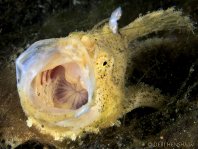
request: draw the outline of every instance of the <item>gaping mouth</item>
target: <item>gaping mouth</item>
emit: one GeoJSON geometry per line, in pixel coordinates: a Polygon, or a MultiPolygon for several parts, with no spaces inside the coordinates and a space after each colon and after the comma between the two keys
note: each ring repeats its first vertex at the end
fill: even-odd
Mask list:
{"type": "MultiPolygon", "coordinates": [[[[95,87],[95,76],[93,67],[92,60],[87,50],[81,42],[81,41],[75,38],[64,38],[62,39],[53,39],[43,40],[35,43],[27,49],[24,53],[20,55],[16,62],[17,80],[17,86],[18,88],[22,106],[24,111],[28,117],[31,117],[40,123],[44,124],[43,123],[56,126],[67,127],[73,127],[74,126],[73,121],[80,121],[88,115],[86,115],[93,106],[94,104],[93,95],[95,87]]],[[[95,114],[93,119],[86,119],[81,125],[75,126],[76,128],[86,125],[91,121],[96,118],[95,114]]]]}
{"type": "Polygon", "coordinates": [[[83,81],[81,77],[82,73],[82,72],[79,65],[78,64],[74,62],[70,62],[63,65],[59,65],[51,69],[46,70],[41,72],[41,73],[36,76],[36,82],[35,88],[36,94],[40,100],[47,99],[44,97],[46,97],[50,100],[54,107],[68,109],[74,110],[78,109],[84,105],[88,102],[88,92],[83,81]]]}

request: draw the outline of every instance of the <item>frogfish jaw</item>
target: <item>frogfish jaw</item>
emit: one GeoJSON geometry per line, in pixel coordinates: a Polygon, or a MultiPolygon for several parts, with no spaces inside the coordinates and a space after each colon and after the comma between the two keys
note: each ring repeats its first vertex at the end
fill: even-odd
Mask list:
{"type": "Polygon", "coordinates": [[[68,138],[75,139],[75,136],[82,132],[82,128],[86,127],[96,120],[99,116],[98,108],[96,104],[95,105],[93,96],[95,87],[95,79],[92,61],[92,59],[89,55],[85,46],[81,42],[79,38],[71,37],[66,38],[54,39],[48,39],[39,41],[30,46],[28,49],[17,58],[16,63],[17,86],[22,107],[25,113],[28,118],[27,122],[29,127],[33,125],[41,131],[41,132],[52,135],[55,139],[60,140],[66,137],[68,138]]]}

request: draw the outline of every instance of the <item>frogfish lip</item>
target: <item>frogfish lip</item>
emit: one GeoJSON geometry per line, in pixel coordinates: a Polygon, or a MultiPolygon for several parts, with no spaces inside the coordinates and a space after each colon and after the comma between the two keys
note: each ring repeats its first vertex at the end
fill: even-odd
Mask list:
{"type": "Polygon", "coordinates": [[[95,79],[94,72],[91,59],[84,45],[77,39],[66,37],[68,38],[54,39],[48,39],[39,41],[35,43],[31,46],[23,53],[17,58],[16,63],[17,85],[20,97],[22,107],[27,116],[30,116],[43,122],[50,122],[50,125],[66,125],[61,123],[67,121],[71,121],[77,117],[80,117],[88,111],[90,110],[93,103],[93,96],[95,85],[95,79]]]}

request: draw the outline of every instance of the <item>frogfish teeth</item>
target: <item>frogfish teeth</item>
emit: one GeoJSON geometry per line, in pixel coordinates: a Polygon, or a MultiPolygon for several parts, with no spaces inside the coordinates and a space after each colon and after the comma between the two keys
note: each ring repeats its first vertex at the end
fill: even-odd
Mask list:
{"type": "MultiPolygon", "coordinates": [[[[31,46],[17,58],[16,63],[17,85],[21,103],[23,110],[28,118],[27,123],[28,127],[35,126],[41,133],[51,135],[56,140],[60,141],[66,138],[74,140],[85,132],[97,132],[102,128],[108,127],[117,124],[117,119],[121,117],[127,112],[141,105],[148,105],[149,101],[141,101],[143,96],[133,90],[125,87],[126,71],[127,66],[131,53],[128,49],[128,44],[139,37],[144,36],[153,32],[164,30],[180,29],[183,22],[183,29],[186,25],[186,31],[192,26],[190,21],[173,9],[169,9],[165,11],[159,11],[148,14],[136,20],[125,27],[120,29],[118,34],[113,33],[108,25],[104,25],[104,27],[86,32],[77,32],[71,33],[67,38],[47,39],[36,42],[31,46]],[[154,26],[148,22],[156,22],[158,26],[154,26]]],[[[150,101],[151,105],[155,102],[153,97],[150,101]]]]}

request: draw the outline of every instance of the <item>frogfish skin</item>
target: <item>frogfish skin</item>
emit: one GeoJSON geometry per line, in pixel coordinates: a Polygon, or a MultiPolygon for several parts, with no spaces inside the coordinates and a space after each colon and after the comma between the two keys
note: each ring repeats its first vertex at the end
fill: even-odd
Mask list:
{"type": "Polygon", "coordinates": [[[17,84],[21,105],[27,117],[27,125],[38,129],[41,133],[50,135],[56,140],[62,140],[66,138],[74,140],[84,134],[90,132],[98,133],[100,129],[120,124],[118,119],[128,112],[143,105],[155,107],[160,106],[162,102],[153,100],[145,101],[141,98],[131,97],[136,93],[125,86],[126,70],[131,52],[128,47],[129,44],[138,38],[154,32],[165,30],[175,30],[179,29],[192,30],[192,25],[190,21],[187,17],[182,16],[181,12],[171,9],[157,11],[146,15],[137,19],[128,25],[118,30],[118,33],[113,33],[107,23],[103,26],[86,32],[74,32],[63,38],[59,38],[47,39],[38,41],[33,44],[17,58],[16,63],[17,84]],[[186,26],[181,28],[181,25],[186,26]]]}

